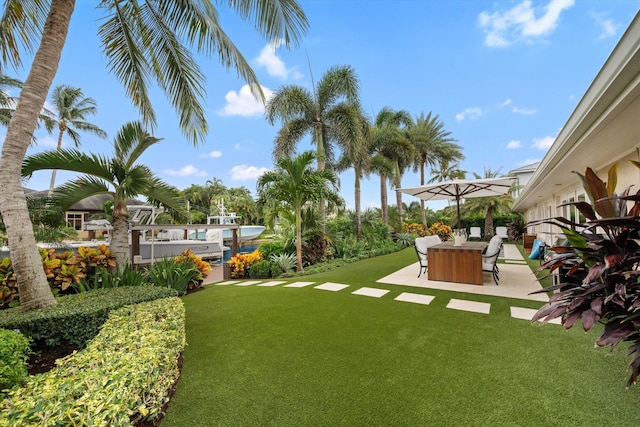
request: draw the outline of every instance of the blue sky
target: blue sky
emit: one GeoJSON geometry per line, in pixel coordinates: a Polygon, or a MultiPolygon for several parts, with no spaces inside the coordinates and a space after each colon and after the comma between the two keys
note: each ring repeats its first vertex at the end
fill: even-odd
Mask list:
{"type": "MultiPolygon", "coordinates": [[[[366,112],[373,118],[385,105],[397,110],[405,109],[415,117],[422,112],[437,114],[461,146],[466,157],[460,168],[481,174],[485,167],[504,172],[541,160],[638,10],[640,0],[583,1],[579,0],[508,1],[334,0],[300,0],[311,26],[301,45],[290,50],[267,45],[250,26],[225,9],[219,9],[223,27],[253,67],[267,95],[285,85],[295,84],[309,88],[333,65],[351,65],[355,70],[361,83],[361,100],[366,112]]],[[[180,189],[216,178],[229,187],[245,186],[255,193],[256,176],[273,167],[272,146],[278,127],[269,125],[263,117],[263,107],[251,97],[245,83],[232,71],[225,70],[215,58],[198,58],[207,79],[206,109],[210,130],[205,144],[195,147],[184,139],[179,129],[175,113],[159,90],[154,89],[153,98],[159,124],[153,135],[165,139],[145,153],[142,159],[162,179],[180,189]]],[[[120,85],[107,71],[97,36],[99,12],[94,9],[95,1],[78,0],[55,83],[82,87],[84,94],[97,100],[98,114],[90,119],[110,135],[106,141],[82,134],[82,150],[111,154],[110,142],[122,124],[139,118],[120,85]]],[[[374,175],[362,183],[362,207],[380,206],[379,179],[374,175]]],[[[353,208],[353,171],[341,174],[341,192],[348,205],[353,208]]],[[[50,173],[38,172],[26,185],[37,190],[48,188],[50,173]]],[[[41,133],[30,153],[55,147],[55,137],[41,133]]],[[[403,176],[402,187],[419,185],[419,176],[410,171],[403,176]]],[[[313,148],[308,137],[299,146],[300,151],[313,148]]],[[[18,70],[13,76],[24,79],[28,70],[18,70]]],[[[70,177],[66,174],[58,174],[57,184],[70,177]]],[[[406,194],[402,199],[407,203],[417,199],[406,194]]],[[[437,202],[429,202],[429,207],[438,208],[437,202]]],[[[72,146],[71,140],[65,139],[64,146],[72,146]]],[[[390,202],[396,202],[390,187],[390,202]]]]}

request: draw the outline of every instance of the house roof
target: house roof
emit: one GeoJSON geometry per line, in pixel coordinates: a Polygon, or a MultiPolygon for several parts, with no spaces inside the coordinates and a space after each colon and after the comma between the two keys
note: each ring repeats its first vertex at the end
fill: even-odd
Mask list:
{"type": "Polygon", "coordinates": [[[511,174],[525,173],[530,172],[534,172],[540,164],[540,162],[535,162],[537,163],[534,163],[517,168],[510,171],[508,172],[511,174]]]}
{"type": "Polygon", "coordinates": [[[640,148],[640,127],[637,122],[640,115],[640,13],[638,13],[587,90],[528,183],[514,204],[513,209],[521,211],[531,207],[541,200],[549,198],[556,191],[578,181],[577,177],[571,171],[583,172],[587,166],[599,169],[640,148]]]}

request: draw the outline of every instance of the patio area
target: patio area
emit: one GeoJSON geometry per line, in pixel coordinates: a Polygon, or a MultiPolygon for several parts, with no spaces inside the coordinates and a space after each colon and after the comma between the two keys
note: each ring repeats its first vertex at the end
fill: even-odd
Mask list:
{"type": "Polygon", "coordinates": [[[547,302],[549,299],[546,293],[536,294],[530,294],[542,288],[536,277],[532,272],[515,244],[504,244],[504,250],[499,259],[505,262],[499,264],[500,274],[499,287],[494,283],[490,273],[484,273],[484,286],[448,282],[430,281],[425,273],[418,278],[419,262],[403,268],[378,280],[379,283],[452,291],[512,298],[547,302]]]}

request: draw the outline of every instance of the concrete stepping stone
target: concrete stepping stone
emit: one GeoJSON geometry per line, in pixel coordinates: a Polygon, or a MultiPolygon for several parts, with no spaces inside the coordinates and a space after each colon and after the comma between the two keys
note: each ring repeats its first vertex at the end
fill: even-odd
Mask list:
{"type": "Polygon", "coordinates": [[[350,286],[348,285],[330,282],[326,282],[326,283],[316,286],[315,285],[315,289],[325,290],[330,291],[339,291],[348,287],[350,286]]]}
{"type": "Polygon", "coordinates": [[[236,286],[248,286],[256,284],[262,282],[258,280],[254,280],[252,281],[245,281],[237,283],[236,282],[236,286]]]}
{"type": "Polygon", "coordinates": [[[284,287],[288,287],[299,288],[311,285],[315,283],[316,282],[295,282],[285,285],[284,286],[284,287]]]}
{"type": "Polygon", "coordinates": [[[451,299],[446,307],[449,308],[464,311],[474,312],[484,314],[489,314],[491,304],[473,301],[455,299],[451,299]]]}
{"type": "Polygon", "coordinates": [[[256,286],[262,287],[260,286],[269,287],[270,287],[279,285],[283,283],[285,283],[285,281],[270,281],[262,283],[261,283],[256,286]]]}
{"type": "MultiPolygon", "coordinates": [[[[516,307],[510,306],[511,317],[518,319],[526,320],[531,321],[531,320],[537,311],[536,309],[524,308],[520,307],[516,307]]],[[[561,325],[561,318],[556,318],[546,323],[561,325]]]]}
{"type": "Polygon", "coordinates": [[[372,288],[368,287],[364,287],[352,292],[352,294],[357,295],[369,296],[372,297],[379,298],[389,292],[389,290],[384,289],[372,288]]]}
{"type": "Polygon", "coordinates": [[[230,285],[238,282],[235,280],[231,280],[229,281],[224,281],[215,283],[216,286],[230,285]]]}
{"type": "Polygon", "coordinates": [[[393,300],[428,305],[432,302],[435,297],[430,295],[403,292],[393,300]]]}

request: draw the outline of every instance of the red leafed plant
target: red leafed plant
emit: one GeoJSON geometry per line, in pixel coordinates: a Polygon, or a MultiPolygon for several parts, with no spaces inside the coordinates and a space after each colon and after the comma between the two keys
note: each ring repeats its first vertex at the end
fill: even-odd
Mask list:
{"type": "MultiPolygon", "coordinates": [[[[566,204],[576,207],[588,221],[584,224],[578,224],[561,217],[538,221],[553,224],[561,228],[568,244],[550,248],[554,254],[542,264],[539,273],[546,269],[549,273],[558,270],[562,272],[559,283],[538,292],[554,291],[549,302],[538,311],[532,320],[545,322],[560,317],[565,328],[569,329],[580,319],[585,332],[590,330],[596,322],[604,323],[604,330],[596,342],[596,346],[611,346],[612,350],[621,342],[630,343],[627,355],[632,357],[629,366],[631,374],[626,387],[636,383],[639,373],[640,361],[640,191],[632,195],[628,187],[619,196],[615,192],[617,181],[617,164],[609,169],[607,183],[600,179],[591,168],[587,168],[584,175],[578,173],[590,202],[582,201],[566,204]]],[[[632,162],[639,168],[640,163],[632,162]]]]}

